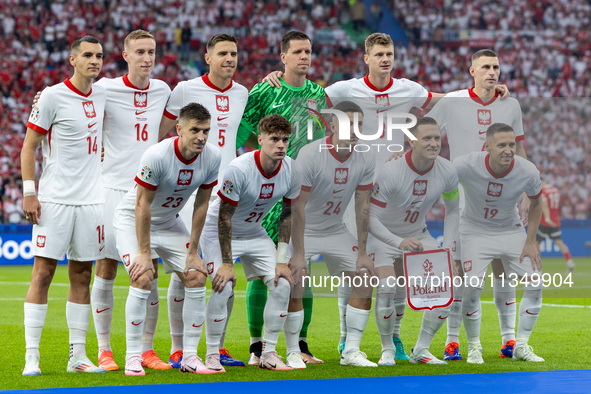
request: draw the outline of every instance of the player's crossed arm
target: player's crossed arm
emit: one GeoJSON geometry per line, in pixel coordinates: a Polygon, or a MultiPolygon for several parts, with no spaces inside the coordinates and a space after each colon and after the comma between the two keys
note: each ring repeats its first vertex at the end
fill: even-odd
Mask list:
{"type": "Polygon", "coordinates": [[[220,204],[218,220],[218,234],[222,259],[222,264],[218,270],[212,282],[212,291],[221,292],[227,283],[231,280],[233,288],[236,284],[236,276],[234,271],[232,253],[232,219],[237,207],[220,199],[220,204]]]}

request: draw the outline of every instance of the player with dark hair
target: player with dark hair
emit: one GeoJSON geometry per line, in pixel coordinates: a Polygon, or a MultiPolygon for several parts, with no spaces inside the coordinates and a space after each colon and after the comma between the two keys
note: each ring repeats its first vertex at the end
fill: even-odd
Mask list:
{"type": "Polygon", "coordinates": [[[221,157],[218,147],[206,144],[210,128],[211,116],[205,107],[196,103],[191,103],[181,109],[177,126],[178,138],[167,139],[149,148],[141,158],[135,179],[137,186],[127,193],[115,211],[114,225],[119,254],[129,274],[131,283],[126,305],[126,336],[127,348],[125,374],[131,376],[145,375],[141,357],[141,340],[146,317],[147,301],[151,291],[155,271],[151,256],[152,249],[163,259],[165,273],[178,275],[185,287],[185,301],[183,310],[184,332],[184,356],[180,368],[181,372],[189,372],[201,374],[216,373],[205,367],[197,355],[197,349],[205,317],[205,285],[207,272],[197,249],[212,188],[216,185],[221,157]],[[191,231],[187,229],[178,214],[196,188],[199,188],[194,204],[191,231]]]}

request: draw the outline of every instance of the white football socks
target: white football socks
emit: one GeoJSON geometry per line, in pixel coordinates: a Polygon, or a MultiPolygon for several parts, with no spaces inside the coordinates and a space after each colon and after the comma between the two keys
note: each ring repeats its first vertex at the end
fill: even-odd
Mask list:
{"type": "Polygon", "coordinates": [[[389,349],[396,350],[392,340],[394,330],[395,318],[394,316],[395,312],[394,297],[397,289],[393,286],[389,288],[387,279],[380,279],[376,291],[376,300],[374,309],[376,322],[380,336],[382,347],[382,351],[389,349]]]}
{"type": "Polygon", "coordinates": [[[469,347],[473,348],[480,345],[479,337],[480,333],[481,319],[482,314],[480,297],[483,289],[482,287],[476,287],[468,286],[465,290],[462,309],[464,327],[466,332],[469,347]]]}
{"type": "Polygon", "coordinates": [[[39,359],[39,348],[42,331],[46,317],[48,308],[48,304],[38,304],[28,303],[24,302],[24,318],[25,332],[26,352],[26,356],[34,355],[39,359]]]}
{"type": "Polygon", "coordinates": [[[220,346],[219,344],[220,350],[224,348],[225,337],[228,325],[232,312],[235,298],[234,295],[233,288],[230,296],[226,305],[227,309],[227,317],[225,323],[223,332],[220,339],[220,346]]]}
{"type": "Polygon", "coordinates": [[[494,302],[497,309],[501,331],[502,343],[505,344],[510,340],[515,340],[516,301],[515,288],[510,285],[514,282],[512,280],[495,278],[494,281],[494,302]]]}
{"type": "Polygon", "coordinates": [[[352,352],[359,351],[360,343],[370,315],[370,310],[366,310],[355,308],[348,304],[346,313],[347,313],[346,319],[347,325],[347,338],[343,355],[352,352]]]}
{"type": "Polygon", "coordinates": [[[462,323],[462,301],[465,288],[463,281],[459,286],[454,286],[454,300],[451,306],[450,312],[448,316],[447,323],[447,334],[446,345],[450,343],[455,342],[459,344],[459,335],[462,323]]]}
{"type": "Polygon", "coordinates": [[[269,293],[264,313],[263,354],[274,352],[276,347],[279,335],[283,327],[287,316],[287,312],[290,296],[290,285],[285,278],[280,277],[276,287],[274,284],[274,276],[265,276],[264,284],[269,288],[269,293]]]}
{"type": "Polygon", "coordinates": [[[183,304],[185,296],[185,288],[182,282],[176,273],[172,273],[167,295],[167,301],[170,329],[172,342],[171,349],[171,355],[175,352],[183,349],[183,334],[184,330],[183,319],[183,304]]]}
{"type": "Polygon", "coordinates": [[[406,306],[406,288],[396,285],[396,293],[394,298],[395,312],[395,316],[391,317],[395,319],[394,324],[393,337],[400,337],[401,322],[403,318],[405,312],[406,306]]]}
{"type": "Polygon", "coordinates": [[[158,278],[154,278],[152,284],[150,295],[148,296],[147,303],[146,319],[144,325],[143,335],[141,340],[142,354],[153,349],[154,336],[156,329],[159,312],[159,299],[157,281],[158,283],[158,278]]]}
{"type": "Polygon", "coordinates": [[[115,279],[107,280],[95,275],[91,293],[91,302],[93,318],[98,342],[99,353],[99,357],[101,350],[111,350],[110,343],[110,337],[112,320],[114,303],[114,297],[113,290],[115,279]]]}
{"type": "Polygon", "coordinates": [[[429,349],[431,343],[435,335],[445,322],[451,308],[447,307],[448,308],[439,308],[435,310],[426,310],[423,315],[421,328],[418,339],[413,351],[415,354],[424,349],[429,349]]]}
{"type": "Polygon", "coordinates": [[[183,310],[184,331],[183,346],[183,359],[185,360],[192,356],[197,354],[197,349],[205,320],[206,300],[206,290],[205,286],[200,288],[185,288],[185,298],[183,310]]]}
{"type": "Polygon", "coordinates": [[[304,310],[293,312],[288,312],[285,322],[284,327],[284,334],[286,342],[287,349],[286,354],[288,355],[291,353],[300,353],[299,341],[299,337],[301,329],[303,325],[304,317],[304,310]]]}
{"type": "Polygon", "coordinates": [[[205,312],[206,326],[206,333],[207,355],[214,354],[219,354],[219,350],[221,347],[221,339],[228,320],[227,311],[227,304],[232,293],[232,288],[231,284],[225,286],[221,292],[212,292],[212,293],[208,300],[205,312]]]}
{"type": "Polygon", "coordinates": [[[347,332],[346,315],[346,311],[352,291],[351,284],[345,280],[338,289],[338,307],[339,311],[340,323],[341,339],[345,339],[347,332]]]}
{"type": "Polygon", "coordinates": [[[542,302],[542,280],[536,288],[531,282],[524,284],[524,293],[520,303],[519,314],[519,323],[517,332],[516,345],[526,344],[528,342],[541,310],[542,302]]]}
{"type": "Polygon", "coordinates": [[[146,290],[135,288],[130,286],[126,304],[126,343],[127,347],[126,354],[126,362],[132,357],[136,356],[141,357],[141,341],[146,315],[146,308],[147,300],[152,290],[146,290]]]}
{"type": "Polygon", "coordinates": [[[68,301],[66,304],[66,318],[69,330],[70,358],[76,357],[80,355],[85,355],[85,347],[90,315],[90,304],[77,304],[68,301]]]}

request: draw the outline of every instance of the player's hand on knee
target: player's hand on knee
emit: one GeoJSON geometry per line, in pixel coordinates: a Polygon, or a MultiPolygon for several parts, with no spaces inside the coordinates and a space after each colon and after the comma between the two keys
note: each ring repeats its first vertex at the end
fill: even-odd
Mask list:
{"type": "Polygon", "coordinates": [[[496,92],[498,92],[501,96],[501,100],[503,100],[511,96],[511,95],[507,86],[503,84],[499,85],[496,85],[495,88],[496,92]]]}
{"type": "Polygon", "coordinates": [[[403,151],[399,151],[401,152],[396,152],[390,156],[386,162],[388,162],[392,160],[396,160],[401,157],[404,156],[405,152],[403,151]]]}
{"type": "Polygon", "coordinates": [[[236,277],[234,269],[233,264],[224,263],[217,271],[212,281],[212,290],[216,292],[221,292],[224,288],[228,282],[232,281],[232,287],[234,288],[236,284],[236,277]]]}
{"type": "Polygon", "coordinates": [[[462,275],[462,271],[460,265],[461,263],[457,260],[453,260],[452,263],[452,273],[454,277],[461,277],[462,275]]]}
{"type": "Polygon", "coordinates": [[[39,219],[41,215],[41,205],[39,201],[35,195],[30,195],[25,197],[24,196],[23,207],[23,211],[25,219],[30,221],[33,224],[39,224],[39,219]]]}
{"type": "Polygon", "coordinates": [[[542,272],[542,264],[540,254],[536,247],[535,243],[526,243],[522,251],[520,258],[520,264],[526,256],[530,258],[532,267],[534,271],[542,272]]]}
{"type": "Polygon", "coordinates": [[[185,268],[184,273],[186,278],[188,276],[190,271],[197,271],[202,273],[207,277],[208,273],[205,267],[204,261],[201,258],[198,253],[189,253],[187,256],[185,268]]]}
{"type": "Polygon", "coordinates": [[[412,238],[406,239],[401,242],[399,246],[399,249],[409,251],[415,251],[422,252],[424,249],[422,243],[417,239],[413,237],[412,238]]]}
{"type": "Polygon", "coordinates": [[[291,272],[289,267],[284,263],[278,263],[276,266],[275,270],[276,274],[275,276],[274,285],[277,286],[280,277],[281,277],[285,278],[289,283],[291,287],[292,281],[291,272]]]}
{"type": "Polygon", "coordinates": [[[377,276],[375,270],[374,265],[374,261],[366,254],[362,255],[358,255],[358,257],[356,263],[356,274],[360,275],[362,270],[365,269],[368,271],[371,276],[377,276]]]}
{"type": "Polygon", "coordinates": [[[309,276],[309,268],[306,260],[302,257],[298,258],[294,256],[289,260],[288,267],[291,272],[291,283],[293,288],[301,283],[302,275],[309,276]]]}
{"type": "Polygon", "coordinates": [[[281,81],[278,79],[283,75],[283,71],[273,71],[263,78],[262,82],[267,82],[270,86],[274,87],[279,88],[282,86],[281,81]]]}
{"type": "Polygon", "coordinates": [[[145,272],[150,271],[155,272],[153,263],[151,257],[150,253],[139,253],[134,259],[129,269],[129,275],[132,282],[136,282],[145,272]]]}

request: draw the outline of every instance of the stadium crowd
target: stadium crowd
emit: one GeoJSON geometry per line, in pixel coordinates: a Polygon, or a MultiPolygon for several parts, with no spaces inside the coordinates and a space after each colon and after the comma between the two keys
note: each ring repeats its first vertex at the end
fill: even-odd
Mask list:
{"type": "MultiPolygon", "coordinates": [[[[7,223],[23,223],[19,156],[32,100],[37,91],[62,81],[71,71],[68,60],[69,43],[79,36],[92,34],[103,43],[106,55],[102,75],[111,78],[125,73],[126,64],[121,55],[123,38],[131,30],[141,28],[152,31],[158,42],[158,55],[153,77],[165,80],[173,89],[178,82],[197,77],[207,71],[203,57],[206,39],[223,30],[239,37],[240,62],[234,78],[249,89],[269,72],[280,68],[278,57],[280,39],[287,30],[301,30],[313,39],[319,29],[332,29],[334,39],[328,43],[315,42],[313,59],[308,78],[325,87],[336,81],[366,75],[367,67],[363,61],[363,48],[348,38],[342,26],[354,20],[354,5],[347,0],[257,0],[202,0],[184,1],[172,0],[120,1],[60,0],[31,1],[9,0],[0,3],[1,33],[0,86],[2,98],[0,106],[0,221],[7,223]]],[[[525,145],[528,155],[548,181],[562,190],[562,216],[566,218],[586,218],[591,216],[591,199],[587,191],[591,188],[591,145],[586,100],[548,99],[552,97],[586,97],[591,95],[589,64],[591,60],[591,38],[585,28],[588,24],[590,4],[584,0],[553,2],[534,0],[520,2],[507,0],[494,7],[480,0],[471,0],[458,3],[439,0],[396,0],[390,6],[413,40],[407,47],[397,45],[393,77],[409,78],[436,92],[447,92],[472,86],[472,79],[467,70],[472,49],[464,43],[453,49],[443,44],[443,29],[476,29],[501,31],[494,47],[501,56],[501,82],[508,86],[514,97],[549,97],[524,108],[525,145]]],[[[441,204],[432,210],[427,219],[440,219],[444,212],[441,204]]],[[[41,167],[41,155],[38,151],[38,174],[41,167]]]]}

